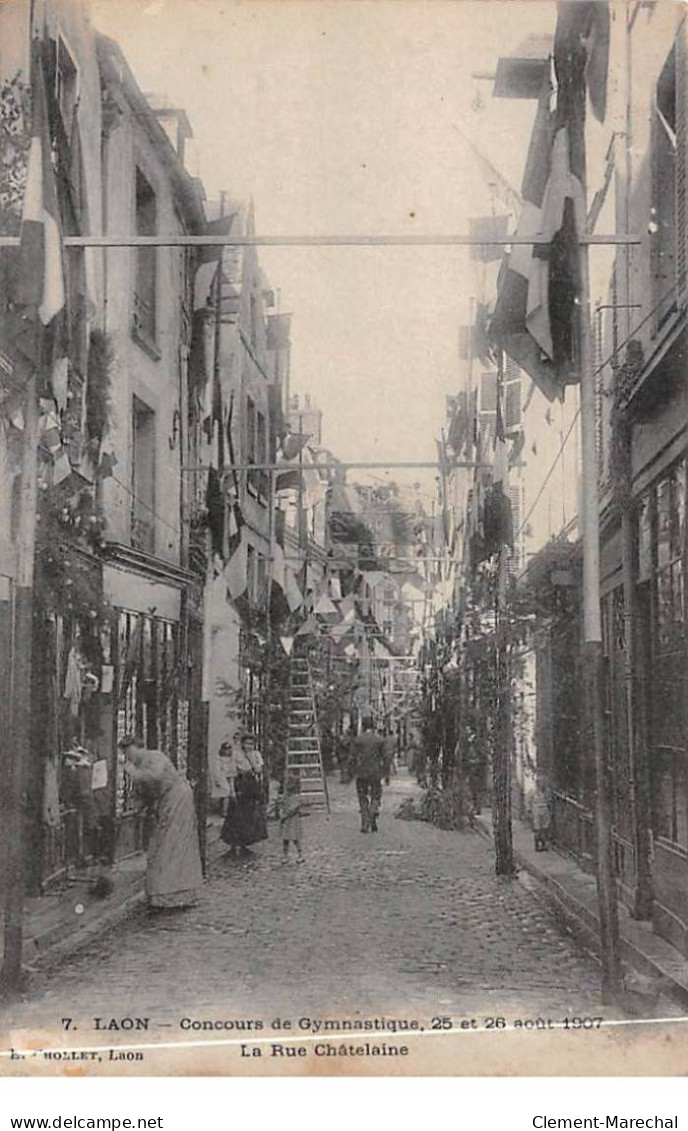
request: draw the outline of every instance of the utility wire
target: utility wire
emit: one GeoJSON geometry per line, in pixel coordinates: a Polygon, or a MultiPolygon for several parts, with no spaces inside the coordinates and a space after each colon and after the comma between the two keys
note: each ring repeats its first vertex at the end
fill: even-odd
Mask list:
{"type": "Polygon", "coordinates": [[[180,528],[172,524],[164,518],[152,507],[141,498],[116,476],[112,473],[111,477],[119,486],[123,488],[132,499],[138,503],[148,511],[159,521],[166,526],[176,534],[181,535],[180,528]]]}

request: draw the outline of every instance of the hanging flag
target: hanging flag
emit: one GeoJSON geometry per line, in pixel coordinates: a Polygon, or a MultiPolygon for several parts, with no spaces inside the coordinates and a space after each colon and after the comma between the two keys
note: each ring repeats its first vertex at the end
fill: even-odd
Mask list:
{"type": "Polygon", "coordinates": [[[286,585],[286,563],[282,545],[276,540],[272,549],[271,581],[284,592],[286,585]]]}
{"type": "Polygon", "coordinates": [[[320,635],[320,628],[314,616],[310,615],[296,633],[297,638],[298,637],[313,635],[320,635]]]}
{"type": "Polygon", "coordinates": [[[289,598],[289,586],[287,578],[287,566],[282,545],[276,541],[273,546],[271,569],[270,600],[270,611],[272,622],[276,624],[284,620],[293,610],[289,598]]]}
{"type": "Polygon", "coordinates": [[[448,428],[447,441],[457,459],[459,458],[467,441],[469,428],[468,395],[466,391],[461,391],[455,399],[452,417],[448,428]]]}
{"type": "Polygon", "coordinates": [[[235,501],[230,509],[230,513],[228,518],[230,534],[228,540],[228,560],[223,572],[229,596],[234,601],[246,593],[248,586],[248,541],[245,528],[245,523],[239,504],[235,501]]]}
{"type": "Polygon", "coordinates": [[[209,468],[206,490],[206,501],[207,521],[210,532],[212,550],[213,554],[225,559],[227,555],[224,543],[225,529],[225,512],[226,506],[225,497],[221,489],[219,476],[213,467],[209,468]]]}
{"type": "Polygon", "coordinates": [[[501,382],[498,383],[498,391],[493,460],[492,484],[485,493],[483,513],[483,556],[487,558],[498,552],[502,545],[513,547],[513,525],[511,505],[508,487],[508,465],[504,425],[501,407],[501,382]]]}
{"type": "Polygon", "coordinates": [[[339,642],[347,634],[351,631],[352,625],[343,623],[332,625],[329,630],[329,634],[335,642],[339,642]]]}
{"type": "Polygon", "coordinates": [[[60,213],[51,154],[51,141],[46,96],[46,87],[40,44],[36,40],[33,45],[31,66],[32,96],[31,138],[29,150],[19,249],[17,255],[7,256],[4,261],[3,301],[0,307],[2,337],[13,354],[17,392],[25,378],[26,363],[35,368],[41,357],[45,358],[43,329],[49,326],[65,308],[65,285],[63,268],[60,213]]]}
{"type": "Polygon", "coordinates": [[[498,384],[493,457],[493,471],[492,478],[493,484],[506,484],[508,469],[506,442],[502,406],[501,380],[498,384]]]}
{"type": "Polygon", "coordinates": [[[603,122],[606,114],[610,40],[610,12],[608,0],[559,0],[554,45],[554,57],[558,83],[562,86],[571,83],[583,92],[583,101],[586,87],[593,113],[599,122],[603,122]]]}
{"type": "Polygon", "coordinates": [[[518,432],[515,438],[510,451],[508,459],[509,466],[513,466],[516,462],[520,461],[523,453],[525,441],[525,434],[523,430],[518,432]]]}
{"type": "MultiPolygon", "coordinates": [[[[555,370],[552,357],[543,352],[541,345],[531,331],[529,321],[532,303],[540,304],[540,297],[533,298],[531,291],[531,276],[534,288],[538,281],[538,265],[533,258],[533,245],[516,245],[504,258],[499,276],[496,307],[489,327],[492,340],[529,375],[550,401],[561,395],[562,389],[555,370]]],[[[548,180],[553,124],[549,105],[551,92],[548,78],[540,94],[522,183],[523,208],[517,226],[517,236],[526,237],[540,232],[542,223],[542,209],[548,180]]]]}
{"type": "Polygon", "coordinates": [[[311,435],[306,433],[289,433],[283,437],[281,448],[284,460],[293,460],[302,452],[308,442],[311,438],[311,435]]]}
{"type": "Polygon", "coordinates": [[[19,268],[18,302],[24,306],[36,306],[41,323],[46,327],[62,309],[65,301],[60,222],[56,188],[52,164],[43,69],[38,48],[35,44],[32,62],[32,136],[28,159],[27,180],[22,221],[19,268]]]}
{"type": "Polygon", "coordinates": [[[447,474],[450,469],[450,462],[447,453],[447,446],[444,439],[436,439],[437,456],[440,474],[447,474]]]}
{"type": "Polygon", "coordinates": [[[548,78],[541,92],[527,160],[522,193],[524,206],[518,226],[518,235],[544,234],[545,244],[516,246],[505,260],[500,274],[497,303],[491,326],[492,337],[516,363],[527,372],[549,400],[562,399],[565,385],[581,380],[577,350],[580,310],[580,287],[579,240],[586,223],[585,180],[585,104],[587,88],[595,116],[601,121],[605,113],[609,42],[609,3],[567,0],[559,3],[553,55],[557,84],[557,105],[553,115],[549,107],[551,90],[548,78]]]}
{"type": "MultiPolygon", "coordinates": [[[[473,357],[478,360],[485,366],[493,365],[493,351],[490,344],[488,331],[489,325],[489,311],[487,305],[481,302],[476,302],[475,309],[475,318],[472,330],[472,349],[473,357]]],[[[499,258],[503,258],[503,250],[501,248],[499,258]]]]}
{"type": "Polygon", "coordinates": [[[314,607],[314,613],[326,619],[334,618],[339,619],[339,612],[337,608],[330,598],[326,594],[322,594],[318,599],[314,607]]]}
{"type": "Polygon", "coordinates": [[[288,615],[296,611],[303,603],[303,598],[295,578],[293,571],[287,563],[284,554],[285,512],[276,508],[274,515],[274,538],[272,556],[270,602],[271,614],[275,622],[284,619],[288,615]]]}
{"type": "Polygon", "coordinates": [[[290,636],[281,636],[280,641],[287,657],[291,656],[293,648],[294,642],[294,637],[290,636]]]}
{"type": "Polygon", "coordinates": [[[339,611],[343,621],[347,623],[353,622],[356,618],[356,606],[353,597],[347,595],[341,602],[339,606],[339,611]]]}
{"type": "Polygon", "coordinates": [[[285,590],[290,612],[294,612],[303,606],[303,597],[295,576],[294,572],[288,564],[285,568],[285,590]]]}
{"type": "MultiPolygon", "coordinates": [[[[194,285],[192,327],[189,360],[189,386],[198,406],[202,402],[203,392],[212,374],[212,352],[210,348],[208,331],[214,312],[217,281],[216,277],[223,255],[223,245],[213,245],[200,248],[198,254],[194,285]]],[[[204,235],[228,235],[231,229],[234,217],[230,214],[207,224],[204,235]]]]}
{"type": "Polygon", "coordinates": [[[239,544],[224,568],[223,574],[227,587],[227,591],[230,598],[235,601],[246,593],[248,584],[248,542],[243,530],[239,536],[239,544]]]}

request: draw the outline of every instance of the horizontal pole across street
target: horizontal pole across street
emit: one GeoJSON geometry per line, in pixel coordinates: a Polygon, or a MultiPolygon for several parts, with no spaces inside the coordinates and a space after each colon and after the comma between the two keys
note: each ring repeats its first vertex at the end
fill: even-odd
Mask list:
{"type": "MultiPolygon", "coordinates": [[[[301,463],[296,459],[287,463],[241,464],[229,465],[222,469],[222,474],[229,474],[233,472],[260,471],[287,473],[298,471],[309,472],[321,470],[371,469],[440,469],[444,466],[435,461],[408,461],[392,462],[388,461],[366,462],[354,462],[346,461],[301,463]]],[[[462,468],[489,468],[493,465],[487,462],[465,461],[451,461],[446,464],[446,471],[462,468]]],[[[187,473],[207,472],[212,469],[210,465],[182,466],[181,471],[187,473]]],[[[525,465],[515,463],[509,465],[511,470],[525,465]]]]}
{"type": "MultiPolygon", "coordinates": [[[[233,247],[322,247],[429,246],[506,247],[520,245],[546,245],[552,242],[550,237],[539,234],[524,236],[514,234],[508,238],[487,240],[469,234],[443,234],[393,235],[292,235],[260,236],[204,235],[136,235],[108,236],[86,235],[64,236],[62,241],[65,247],[210,247],[216,246],[233,247]]],[[[582,245],[640,245],[644,236],[632,234],[585,234],[579,239],[582,245]]],[[[19,247],[21,237],[0,235],[0,247],[19,247]]]]}

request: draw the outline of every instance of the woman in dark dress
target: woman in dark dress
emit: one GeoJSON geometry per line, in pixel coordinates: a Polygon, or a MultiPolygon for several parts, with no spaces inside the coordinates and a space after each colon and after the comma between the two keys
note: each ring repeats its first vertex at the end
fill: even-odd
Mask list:
{"type": "Polygon", "coordinates": [[[238,745],[233,746],[229,757],[223,759],[229,790],[226,814],[221,834],[222,839],[230,846],[231,850],[246,854],[248,846],[267,838],[266,800],[264,763],[251,735],[244,732],[239,737],[238,745]]]}

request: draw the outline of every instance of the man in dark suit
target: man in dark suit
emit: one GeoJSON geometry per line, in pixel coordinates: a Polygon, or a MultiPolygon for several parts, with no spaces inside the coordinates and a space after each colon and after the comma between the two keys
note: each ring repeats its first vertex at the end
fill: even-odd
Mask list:
{"type": "Polygon", "coordinates": [[[384,742],[375,732],[372,718],[366,717],[362,724],[362,733],[352,740],[352,760],[361,817],[361,833],[376,832],[382,793],[382,778],[385,772],[384,742]]]}

